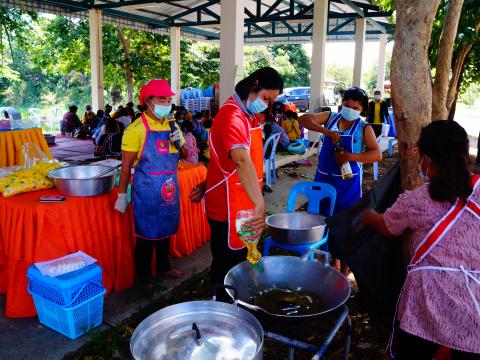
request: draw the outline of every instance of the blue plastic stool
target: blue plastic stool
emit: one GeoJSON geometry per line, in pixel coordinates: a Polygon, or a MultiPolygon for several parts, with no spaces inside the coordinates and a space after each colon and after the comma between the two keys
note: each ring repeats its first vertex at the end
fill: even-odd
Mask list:
{"type": "MultiPolygon", "coordinates": [[[[304,195],[308,200],[308,205],[307,212],[313,214],[320,214],[320,203],[328,198],[329,202],[329,209],[327,214],[321,214],[325,216],[332,216],[336,199],[336,189],[327,183],[308,181],[295,184],[291,189],[290,192],[287,205],[286,212],[295,212],[295,202],[298,195],[304,195]]],[[[271,247],[274,247],[296,252],[303,255],[311,249],[315,249],[319,247],[324,251],[328,252],[328,229],[327,229],[322,239],[314,243],[290,245],[277,242],[270,237],[266,238],[264,245],[263,256],[267,256],[271,247]]],[[[314,253],[309,256],[313,260],[314,253]]]]}
{"type": "Polygon", "coordinates": [[[276,179],[275,158],[276,150],[281,134],[282,133],[275,133],[270,136],[265,142],[264,147],[264,154],[265,163],[266,185],[270,186],[276,183],[276,179]],[[265,156],[267,149],[271,144],[271,149],[270,156],[266,159],[265,156]]]}

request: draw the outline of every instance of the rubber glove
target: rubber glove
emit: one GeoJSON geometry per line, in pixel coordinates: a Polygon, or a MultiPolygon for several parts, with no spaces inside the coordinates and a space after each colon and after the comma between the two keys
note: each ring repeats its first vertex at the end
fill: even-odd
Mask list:
{"type": "Polygon", "coordinates": [[[115,203],[114,209],[121,213],[124,213],[126,210],[128,205],[127,198],[127,194],[125,193],[118,193],[118,195],[117,199],[115,203]]]}

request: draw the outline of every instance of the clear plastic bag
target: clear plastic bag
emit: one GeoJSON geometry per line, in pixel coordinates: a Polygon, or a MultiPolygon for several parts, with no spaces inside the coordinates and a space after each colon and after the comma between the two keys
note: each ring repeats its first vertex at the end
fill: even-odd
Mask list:
{"type": "Polygon", "coordinates": [[[50,160],[36,144],[30,143],[25,143],[22,147],[22,154],[25,161],[23,167],[18,168],[13,171],[5,171],[8,175],[0,179],[0,192],[5,197],[28,192],[52,188],[54,185],[53,181],[48,176],[48,172],[63,165],[56,160],[50,160]]]}
{"type": "Polygon", "coordinates": [[[97,260],[81,251],[67,255],[63,257],[43,262],[35,263],[35,265],[41,273],[42,275],[46,275],[52,277],[58,276],[69,272],[74,271],[94,263],[98,261],[97,260]]]}

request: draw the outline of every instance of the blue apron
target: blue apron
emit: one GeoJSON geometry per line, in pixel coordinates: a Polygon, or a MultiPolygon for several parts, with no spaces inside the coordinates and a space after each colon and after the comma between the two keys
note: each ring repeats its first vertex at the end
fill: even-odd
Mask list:
{"type": "MultiPolygon", "coordinates": [[[[362,195],[362,167],[355,161],[349,161],[353,175],[351,179],[346,180],[342,179],[339,166],[335,160],[334,153],[334,145],[329,137],[325,136],[321,150],[318,157],[318,166],[315,181],[327,183],[335,187],[337,194],[334,210],[334,214],[349,207],[358,201],[362,195]]],[[[356,131],[362,128],[361,123],[362,121],[359,117],[345,135],[341,135],[340,144],[347,152],[353,153],[354,145],[354,135],[356,131]]],[[[342,116],[338,113],[326,128],[330,130],[336,125],[342,116]]]]}
{"type": "Polygon", "coordinates": [[[177,232],[180,219],[180,206],[179,187],[177,179],[177,167],[180,154],[169,152],[170,143],[169,139],[170,131],[152,131],[143,113],[142,120],[146,130],[146,137],[139,161],[136,166],[133,181],[133,206],[135,235],[150,240],[157,240],[171,236],[177,232]]]}

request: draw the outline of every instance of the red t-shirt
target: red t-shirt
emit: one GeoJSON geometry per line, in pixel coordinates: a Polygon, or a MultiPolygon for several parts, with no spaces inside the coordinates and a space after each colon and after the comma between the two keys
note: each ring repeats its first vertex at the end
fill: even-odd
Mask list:
{"type": "Polygon", "coordinates": [[[208,166],[207,181],[207,189],[214,188],[205,194],[205,201],[206,213],[209,218],[218,221],[227,221],[228,219],[226,187],[224,182],[218,186],[212,188],[224,179],[224,174],[217,164],[216,157],[217,155],[223,170],[229,173],[235,170],[235,165],[230,156],[230,151],[236,148],[242,148],[249,149],[250,139],[249,126],[257,126],[257,124],[252,124],[252,121],[256,121],[245,114],[231,97],[222,107],[216,116],[210,131],[211,140],[210,145],[210,150],[211,158],[208,166]]]}

